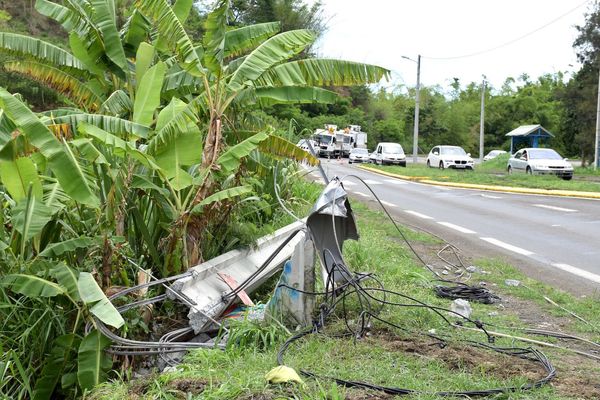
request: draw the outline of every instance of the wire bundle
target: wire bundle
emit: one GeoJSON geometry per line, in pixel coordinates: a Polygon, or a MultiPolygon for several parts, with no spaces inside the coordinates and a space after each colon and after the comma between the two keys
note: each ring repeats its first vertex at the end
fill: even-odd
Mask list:
{"type": "Polygon", "coordinates": [[[437,285],[433,288],[438,297],[452,299],[463,299],[477,302],[485,304],[491,304],[499,301],[501,299],[486,288],[479,286],[471,286],[464,284],[460,284],[456,286],[447,286],[437,285]]]}

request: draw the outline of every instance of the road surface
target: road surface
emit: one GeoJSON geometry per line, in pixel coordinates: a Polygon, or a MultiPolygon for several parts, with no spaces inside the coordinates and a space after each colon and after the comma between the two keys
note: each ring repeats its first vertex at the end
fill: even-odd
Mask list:
{"type": "MultiPolygon", "coordinates": [[[[322,160],[324,169],[329,177],[353,174],[362,178],[374,191],[388,210],[395,218],[423,228],[441,236],[461,248],[464,253],[476,257],[484,256],[504,259],[530,276],[578,295],[600,293],[600,201],[596,200],[489,192],[441,187],[394,179],[366,171],[347,164],[347,160],[322,160]]],[[[349,177],[343,181],[345,188],[354,198],[376,205],[375,199],[361,181],[349,177]]],[[[321,176],[316,169],[310,174],[317,179],[321,176]]]]}

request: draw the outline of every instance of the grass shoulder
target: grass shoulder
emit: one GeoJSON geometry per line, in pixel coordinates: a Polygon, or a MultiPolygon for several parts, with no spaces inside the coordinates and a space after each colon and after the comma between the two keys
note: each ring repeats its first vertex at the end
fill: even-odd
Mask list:
{"type": "MultiPolygon", "coordinates": [[[[425,308],[401,307],[385,307],[379,316],[403,328],[397,329],[375,322],[369,335],[361,339],[349,337],[336,337],[335,333],[344,331],[342,319],[332,321],[327,330],[329,335],[311,335],[293,344],[286,354],[285,363],[297,371],[307,369],[321,376],[331,376],[389,386],[409,388],[429,392],[444,390],[475,390],[493,387],[520,386],[544,375],[538,365],[491,351],[464,345],[463,340],[485,341],[484,335],[450,326],[439,316],[425,308]],[[445,338],[450,345],[441,349],[426,333],[432,332],[445,338]]],[[[277,353],[288,333],[272,332],[268,345],[247,345],[231,346],[226,350],[201,350],[190,352],[183,363],[173,371],[127,382],[117,381],[99,386],[88,399],[150,398],[155,399],[197,398],[208,399],[389,399],[393,397],[374,391],[363,391],[344,388],[327,379],[306,379],[303,385],[267,385],[264,375],[277,364],[277,353]]],[[[568,344],[563,340],[524,334],[523,328],[550,327],[598,341],[600,322],[596,298],[578,298],[527,278],[513,267],[497,260],[465,260],[466,265],[475,264],[479,271],[472,274],[469,284],[483,283],[502,299],[498,304],[472,303],[473,318],[490,323],[488,329],[560,344],[568,344]],[[544,296],[579,315],[590,324],[583,323],[564,310],[548,303],[544,296]],[[515,288],[504,283],[507,278],[521,280],[522,284],[515,288]]],[[[358,203],[353,203],[361,239],[348,242],[344,247],[345,258],[352,270],[375,273],[386,288],[403,293],[431,305],[448,308],[451,300],[436,297],[432,287],[439,283],[416,259],[401,235],[383,214],[358,203]]],[[[599,364],[564,350],[540,347],[558,370],[554,383],[532,391],[517,392],[500,398],[546,400],[600,398],[599,364]]],[[[407,235],[411,244],[427,263],[440,272],[445,270],[443,262],[436,258],[437,252],[445,243],[424,233],[402,227],[401,232],[407,235]]],[[[510,339],[497,337],[495,346],[530,346],[510,339]]],[[[433,399],[437,397],[425,394],[402,397],[410,399],[433,399]]],[[[241,329],[251,331],[253,327],[242,324],[241,329]]]]}

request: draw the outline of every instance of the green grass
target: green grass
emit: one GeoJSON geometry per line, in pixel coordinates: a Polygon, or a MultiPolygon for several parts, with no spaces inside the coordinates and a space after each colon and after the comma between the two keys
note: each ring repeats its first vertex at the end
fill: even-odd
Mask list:
{"type": "MultiPolygon", "coordinates": [[[[520,386],[528,380],[522,376],[505,377],[496,365],[510,367],[514,359],[488,351],[477,351],[474,358],[471,350],[465,350],[466,361],[454,360],[428,353],[431,340],[419,334],[433,329],[453,341],[465,338],[485,341],[484,334],[449,328],[439,316],[423,308],[404,308],[387,306],[380,316],[401,326],[408,331],[393,330],[375,321],[373,328],[373,337],[359,340],[321,335],[311,335],[293,344],[285,355],[286,364],[298,370],[307,369],[319,374],[426,391],[480,389],[510,385],[520,386]],[[398,347],[398,343],[409,344],[416,340],[414,352],[398,347]]],[[[250,339],[241,347],[229,347],[226,351],[202,350],[191,352],[177,371],[125,383],[119,380],[99,386],[89,398],[106,400],[127,398],[154,399],[196,398],[201,399],[269,399],[284,398],[313,399],[376,398],[377,392],[369,393],[341,387],[326,379],[305,379],[304,385],[267,385],[264,375],[277,365],[276,358],[283,336],[279,333],[255,346],[250,339]],[[190,380],[202,386],[201,393],[186,395],[184,391],[177,389],[180,382],[190,380]]],[[[367,208],[359,203],[353,203],[361,238],[359,242],[348,241],[344,248],[346,259],[352,270],[375,272],[386,288],[408,294],[430,304],[448,308],[450,301],[434,296],[432,275],[418,263],[393,226],[381,213],[367,208]]],[[[493,260],[478,260],[476,264],[490,274],[474,274],[470,283],[484,281],[501,297],[512,296],[530,305],[532,311],[569,322],[560,329],[600,340],[593,328],[575,320],[563,311],[548,304],[541,296],[546,295],[558,303],[585,318],[596,326],[600,326],[597,299],[579,299],[527,278],[512,266],[493,260]],[[503,283],[506,278],[519,279],[525,284],[518,287],[508,287],[503,283]]],[[[528,326],[521,316],[509,308],[475,303],[473,317],[495,323],[492,329],[523,336],[518,328],[528,326]],[[489,312],[497,312],[498,316],[488,317],[489,312]]],[[[550,385],[533,391],[493,397],[499,399],[563,400],[580,397],[578,393],[570,397],[550,385]]],[[[419,250],[433,254],[441,246],[438,239],[402,228],[419,250]]],[[[564,375],[569,370],[569,354],[559,350],[541,348],[564,375]]],[[[529,346],[512,340],[498,338],[496,344],[502,346],[529,346]]],[[[580,366],[587,376],[598,376],[600,369],[596,366],[590,366],[580,366]]],[[[265,329],[242,324],[240,329],[259,334],[265,329]]],[[[342,323],[333,319],[328,332],[342,331],[342,323]]],[[[425,400],[436,398],[429,395],[415,395],[404,398],[425,400]]],[[[551,342],[551,338],[531,337],[551,342]]]]}
{"type": "Polygon", "coordinates": [[[531,176],[524,174],[515,174],[507,175],[506,170],[506,163],[509,155],[502,155],[494,159],[475,166],[474,170],[464,170],[429,168],[423,165],[408,164],[407,167],[368,165],[370,167],[402,175],[417,177],[422,177],[444,182],[454,182],[489,185],[520,187],[542,189],[553,189],[592,192],[600,192],[600,173],[588,168],[584,169],[580,168],[576,170],[573,180],[566,181],[558,177],[537,175],[531,176]]]}

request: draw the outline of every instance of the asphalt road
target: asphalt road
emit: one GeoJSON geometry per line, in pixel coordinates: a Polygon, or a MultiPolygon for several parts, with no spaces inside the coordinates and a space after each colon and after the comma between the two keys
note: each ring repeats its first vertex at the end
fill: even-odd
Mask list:
{"type": "MultiPolygon", "coordinates": [[[[489,192],[441,187],[399,180],[368,172],[347,164],[347,160],[322,160],[324,169],[329,177],[355,174],[366,181],[394,217],[435,233],[461,248],[464,253],[476,258],[481,256],[503,259],[519,268],[528,275],[579,295],[600,292],[600,201],[596,200],[489,192]]],[[[342,182],[353,198],[376,205],[375,199],[362,182],[349,177],[342,182]]],[[[318,178],[318,171],[312,171],[311,176],[318,178]]]]}

